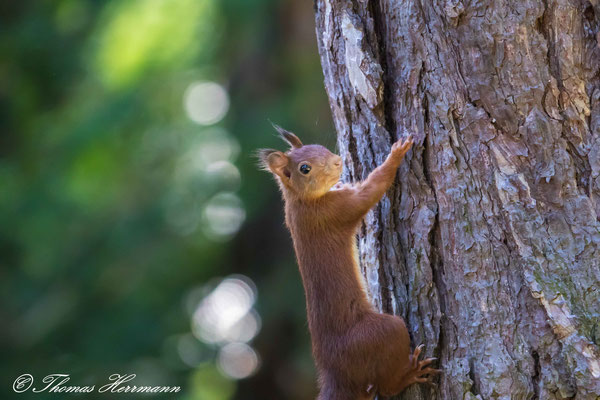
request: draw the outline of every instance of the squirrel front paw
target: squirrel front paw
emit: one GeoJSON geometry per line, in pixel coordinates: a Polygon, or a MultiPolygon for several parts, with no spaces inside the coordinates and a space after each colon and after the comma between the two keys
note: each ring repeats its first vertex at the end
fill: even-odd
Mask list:
{"type": "Polygon", "coordinates": [[[390,155],[395,158],[402,159],[404,156],[412,146],[414,142],[411,134],[405,139],[396,141],[392,146],[391,150],[390,155]]]}

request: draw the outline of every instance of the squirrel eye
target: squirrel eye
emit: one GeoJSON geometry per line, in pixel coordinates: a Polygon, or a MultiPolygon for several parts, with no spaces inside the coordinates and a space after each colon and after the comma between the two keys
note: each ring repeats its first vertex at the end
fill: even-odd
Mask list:
{"type": "Polygon", "coordinates": [[[306,164],[302,164],[299,169],[301,173],[305,175],[309,173],[311,169],[310,165],[306,164]]]}

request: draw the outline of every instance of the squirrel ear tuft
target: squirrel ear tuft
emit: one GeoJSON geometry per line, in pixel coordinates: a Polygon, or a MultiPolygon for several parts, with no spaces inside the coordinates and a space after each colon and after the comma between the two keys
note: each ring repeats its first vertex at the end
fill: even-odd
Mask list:
{"type": "Polygon", "coordinates": [[[284,129],[278,125],[272,122],[271,123],[272,125],[275,129],[279,133],[281,138],[288,143],[291,147],[295,148],[299,148],[303,146],[303,145],[300,139],[294,134],[284,129]]]}
{"type": "Polygon", "coordinates": [[[269,165],[268,162],[268,158],[270,154],[277,152],[277,150],[271,149],[261,149],[257,150],[255,155],[258,160],[258,167],[263,170],[270,171],[269,165]]]}
{"type": "Polygon", "coordinates": [[[279,176],[283,180],[289,179],[291,175],[288,168],[287,168],[289,160],[287,154],[286,156],[283,152],[272,149],[261,149],[257,151],[257,156],[259,160],[259,166],[263,169],[271,172],[279,176]]]}

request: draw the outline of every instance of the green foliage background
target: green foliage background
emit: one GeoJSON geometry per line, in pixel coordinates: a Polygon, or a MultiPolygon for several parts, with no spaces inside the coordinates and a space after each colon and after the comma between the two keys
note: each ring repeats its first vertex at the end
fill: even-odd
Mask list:
{"type": "MultiPolygon", "coordinates": [[[[263,0],[34,0],[4,2],[0,7],[0,290],[2,305],[0,309],[1,398],[16,398],[11,389],[14,378],[27,371],[39,379],[49,373],[68,373],[73,385],[100,385],[113,373],[137,373],[140,380],[156,385],[181,385],[184,391],[174,398],[216,400],[239,399],[314,399],[315,385],[304,311],[304,298],[289,238],[284,228],[281,202],[272,178],[257,169],[252,154],[257,147],[284,147],[273,134],[268,118],[299,134],[305,142],[335,143],[316,47],[311,2],[263,0]],[[218,348],[197,341],[193,342],[201,361],[192,366],[183,363],[173,345],[181,336],[190,335],[190,315],[184,306],[191,293],[233,273],[246,275],[258,285],[256,308],[262,319],[262,329],[252,344],[261,358],[261,367],[253,377],[237,381],[224,377],[214,364],[218,348]],[[226,88],[232,102],[225,118],[212,126],[201,126],[189,120],[183,106],[184,91],[194,81],[214,81],[226,88]],[[242,202],[246,220],[234,237],[214,237],[199,212],[216,193],[235,192],[242,202]],[[201,167],[181,175],[181,161],[194,156],[189,149],[212,149],[225,141],[240,152],[228,156],[241,175],[214,176],[201,167]]],[[[80,396],[24,393],[17,398],[59,398],[80,396]]],[[[85,398],[110,398],[114,396],[94,393],[85,398]]]]}

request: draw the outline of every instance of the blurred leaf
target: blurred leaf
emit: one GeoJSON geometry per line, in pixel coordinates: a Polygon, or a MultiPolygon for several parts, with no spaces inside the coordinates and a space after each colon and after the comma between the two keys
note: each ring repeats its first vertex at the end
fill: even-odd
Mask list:
{"type": "Polygon", "coordinates": [[[186,400],[227,400],[231,399],[235,389],[234,383],[220,374],[214,366],[207,365],[197,369],[191,376],[191,389],[189,394],[182,399],[186,400]]]}
{"type": "Polygon", "coordinates": [[[98,48],[95,55],[95,66],[102,80],[108,87],[117,88],[130,84],[146,71],[156,68],[172,68],[174,64],[184,65],[197,56],[198,52],[211,46],[214,36],[216,18],[214,0],[128,0],[115,2],[109,5],[101,19],[98,48]]]}

